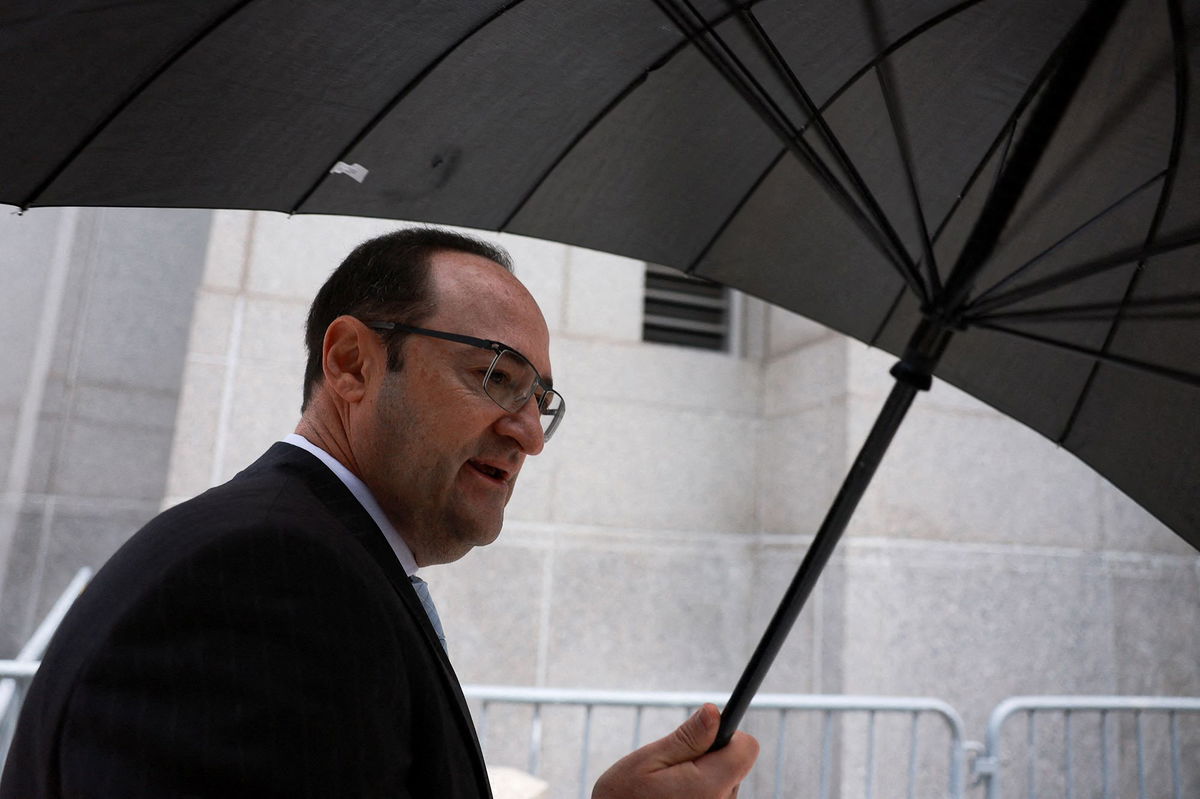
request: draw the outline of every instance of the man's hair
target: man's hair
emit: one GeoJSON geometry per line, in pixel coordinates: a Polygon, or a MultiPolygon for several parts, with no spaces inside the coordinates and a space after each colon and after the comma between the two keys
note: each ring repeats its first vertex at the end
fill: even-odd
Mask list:
{"type": "MultiPolygon", "coordinates": [[[[306,325],[307,360],[303,388],[302,412],[306,409],[317,387],[323,379],[323,339],[329,324],[340,315],[351,315],[365,320],[401,322],[415,326],[434,312],[435,306],[430,291],[429,268],[431,256],[440,251],[460,251],[492,260],[509,272],[513,271],[511,257],[500,247],[462,234],[438,228],[420,227],[399,230],[364,242],[356,247],[329,277],[317,294],[310,308],[306,325]]],[[[406,334],[395,330],[387,334],[388,366],[392,371],[401,368],[400,346],[406,334]]]]}

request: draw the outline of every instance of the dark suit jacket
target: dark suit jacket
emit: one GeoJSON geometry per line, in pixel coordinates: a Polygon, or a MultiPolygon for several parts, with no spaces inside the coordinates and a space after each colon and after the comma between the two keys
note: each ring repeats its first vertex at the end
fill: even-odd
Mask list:
{"type": "Polygon", "coordinates": [[[473,799],[490,796],[483,761],[460,686],[412,587],[382,533],[344,485],[314,455],[287,444],[278,444],[232,481],[163,513],[131,538],[97,574],[56,633],[29,692],[0,785],[0,799],[180,797],[385,797],[392,799],[473,799]]]}

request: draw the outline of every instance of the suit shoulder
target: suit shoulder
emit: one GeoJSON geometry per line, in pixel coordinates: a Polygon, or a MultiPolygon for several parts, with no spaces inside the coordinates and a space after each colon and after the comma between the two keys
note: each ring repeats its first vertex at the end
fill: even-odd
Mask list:
{"type": "Polygon", "coordinates": [[[285,468],[249,469],[231,481],[160,513],[130,538],[98,572],[63,624],[63,632],[75,635],[75,645],[103,636],[124,619],[142,616],[150,607],[172,608],[172,613],[220,593],[222,606],[233,607],[240,597],[275,592],[297,606],[316,598],[321,591],[390,600],[391,590],[385,574],[348,528],[345,515],[338,512],[338,503],[353,498],[338,482],[339,492],[285,468]]]}
{"type": "MultiPolygon", "coordinates": [[[[346,543],[346,508],[356,501],[332,474],[325,475],[318,471],[281,467],[257,468],[257,464],[228,482],[163,511],[137,532],[124,547],[138,552],[164,550],[170,559],[221,541],[280,535],[311,539],[314,545],[326,545],[336,548],[346,543]]],[[[120,550],[113,560],[130,556],[120,550]]]]}

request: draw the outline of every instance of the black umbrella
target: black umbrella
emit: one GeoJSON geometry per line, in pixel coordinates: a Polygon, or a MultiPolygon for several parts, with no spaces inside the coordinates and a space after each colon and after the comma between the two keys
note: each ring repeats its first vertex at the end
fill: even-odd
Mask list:
{"type": "Polygon", "coordinates": [[[1073,451],[1194,545],[1200,546],[1200,269],[1199,0],[759,0],[574,0],[476,0],[423,4],[201,0],[174,3],[65,0],[49,5],[10,1],[0,12],[0,200],[23,207],[54,205],[226,207],[419,219],[548,238],[671,265],[759,296],[899,355],[896,387],[725,712],[723,739],[735,728],[915,394],[936,374],[1073,451]]]}

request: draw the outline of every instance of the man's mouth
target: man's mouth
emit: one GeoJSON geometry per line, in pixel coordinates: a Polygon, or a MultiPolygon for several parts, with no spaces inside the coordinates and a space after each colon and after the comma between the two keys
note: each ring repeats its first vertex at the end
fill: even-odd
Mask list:
{"type": "Polygon", "coordinates": [[[470,466],[484,475],[494,480],[505,482],[510,474],[507,471],[475,459],[468,460],[470,466]]]}

